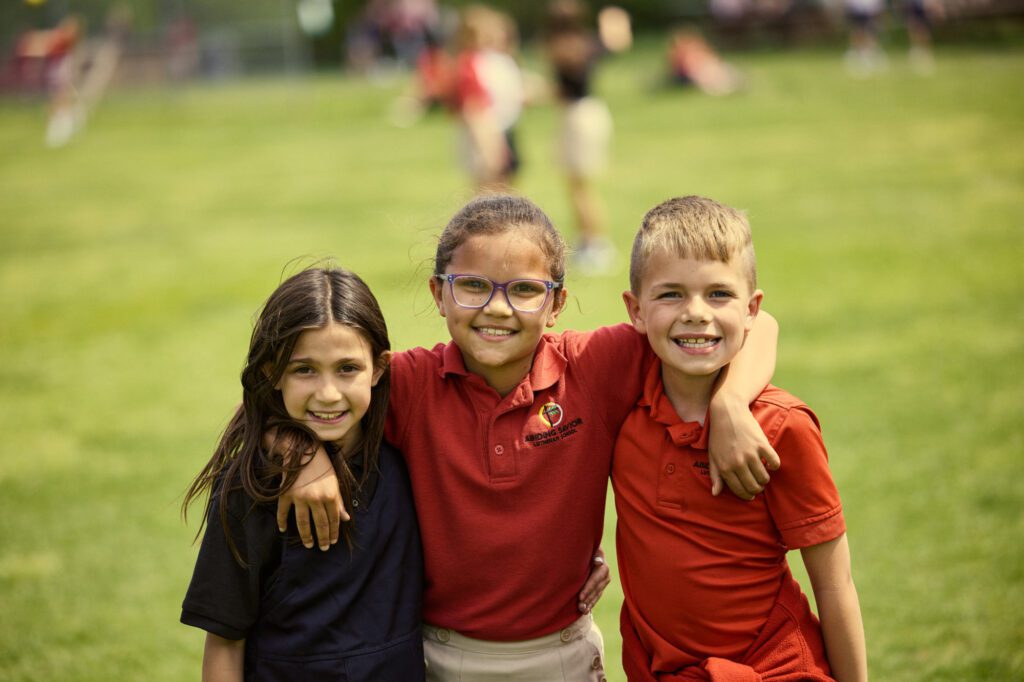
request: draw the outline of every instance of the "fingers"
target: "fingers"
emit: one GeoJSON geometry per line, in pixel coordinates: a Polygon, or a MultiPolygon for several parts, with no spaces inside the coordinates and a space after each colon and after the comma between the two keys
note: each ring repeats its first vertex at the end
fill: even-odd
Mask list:
{"type": "Polygon", "coordinates": [[[297,529],[302,543],[307,549],[311,549],[314,545],[314,540],[310,524],[310,508],[306,505],[300,502],[296,501],[295,506],[295,512],[297,529]]]}
{"type": "Polygon", "coordinates": [[[328,509],[328,518],[330,538],[330,545],[337,544],[339,537],[341,515],[346,513],[342,504],[339,499],[334,505],[330,505],[328,509]]]}
{"type": "Polygon", "coordinates": [[[589,613],[600,598],[604,590],[610,583],[610,570],[605,561],[602,550],[598,550],[598,554],[593,558],[591,571],[585,584],[579,595],[579,601],[578,608],[581,613],[589,613]]]}
{"type": "Polygon", "coordinates": [[[767,470],[761,460],[758,460],[751,464],[748,470],[755,482],[762,490],[770,481],[770,476],[767,470]]]}
{"type": "MultiPolygon", "coordinates": [[[[766,488],[759,482],[752,468],[741,469],[737,472],[737,476],[744,490],[752,498],[766,488]]],[[[759,461],[758,466],[764,473],[765,478],[768,478],[768,473],[764,468],[759,461]]]]}
{"type": "Polygon", "coordinates": [[[762,446],[761,452],[761,456],[764,461],[766,467],[771,470],[778,470],[781,465],[781,460],[779,456],[771,446],[771,445],[766,444],[762,446]]]}
{"type": "Polygon", "coordinates": [[[762,462],[758,460],[746,466],[741,466],[729,471],[717,471],[713,460],[711,464],[712,486],[712,493],[715,494],[715,479],[716,473],[723,479],[728,487],[736,496],[748,501],[758,494],[762,492],[770,481],[770,475],[762,462]]]}
{"type": "Polygon", "coordinates": [[[748,501],[753,499],[754,493],[748,492],[745,485],[737,474],[733,472],[724,472],[722,476],[730,490],[733,494],[740,498],[748,501]]]}
{"type": "Polygon", "coordinates": [[[283,495],[278,501],[277,512],[277,523],[280,532],[286,532],[289,513],[293,503],[296,510],[296,525],[301,541],[306,548],[313,548],[315,541],[321,550],[326,551],[332,545],[337,543],[340,537],[340,525],[342,521],[349,521],[350,517],[339,496],[323,503],[314,502],[311,506],[283,495]]]}
{"type": "Polygon", "coordinates": [[[330,548],[330,542],[331,532],[327,509],[324,505],[315,505],[311,508],[316,534],[316,540],[318,541],[319,547],[323,552],[330,548]]]}
{"type": "Polygon", "coordinates": [[[724,483],[719,469],[714,459],[710,458],[710,467],[709,472],[712,485],[711,491],[713,496],[718,496],[722,491],[724,483]]]}
{"type": "Polygon", "coordinates": [[[282,496],[278,498],[277,509],[277,525],[280,532],[286,532],[288,517],[291,507],[291,501],[282,495],[282,496]]]}

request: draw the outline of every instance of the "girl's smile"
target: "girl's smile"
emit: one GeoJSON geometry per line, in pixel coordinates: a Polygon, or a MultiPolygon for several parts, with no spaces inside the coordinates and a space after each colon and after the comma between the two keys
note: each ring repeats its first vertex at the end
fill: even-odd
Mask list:
{"type": "Polygon", "coordinates": [[[309,426],[322,441],[336,443],[347,453],[362,437],[361,421],[370,405],[371,390],[377,383],[383,371],[372,356],[370,346],[359,330],[332,321],[325,327],[306,330],[299,336],[286,369],[276,386],[281,392],[285,408],[290,417],[309,426]]]}
{"type": "Polygon", "coordinates": [[[312,421],[317,421],[324,424],[334,425],[340,423],[348,411],[338,412],[325,412],[307,411],[312,421]]]}

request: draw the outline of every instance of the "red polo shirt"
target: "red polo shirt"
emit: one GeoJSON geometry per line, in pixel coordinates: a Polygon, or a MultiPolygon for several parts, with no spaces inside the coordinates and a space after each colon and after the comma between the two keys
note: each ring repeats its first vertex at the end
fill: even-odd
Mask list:
{"type": "Polygon", "coordinates": [[[600,544],[612,448],[620,425],[640,394],[646,367],[652,356],[645,338],[624,324],[584,333],[569,332],[541,337],[530,373],[508,395],[501,397],[480,377],[467,371],[459,348],[454,343],[396,353],[392,365],[392,391],[386,437],[406,455],[424,547],[425,570],[424,621],[476,638],[507,641],[535,638],[563,628],[578,617],[578,594],[589,573],[593,554],[600,544]]]}
{"type": "MultiPolygon", "coordinates": [[[[643,396],[623,424],[616,444],[612,475],[618,519],[617,552],[628,618],[646,652],[653,673],[672,673],[712,657],[742,662],[766,624],[780,594],[793,588],[785,551],[830,541],[846,531],[839,496],[829,471],[817,419],[808,407],[790,394],[770,385],[750,407],[783,462],[763,494],[748,503],[730,494],[710,496],[706,429],[696,422],[682,423],[663,391],[659,361],[647,373],[643,396]]],[[[795,610],[777,641],[788,647],[820,648],[820,630],[804,599],[799,600],[804,606],[795,610]]]]}

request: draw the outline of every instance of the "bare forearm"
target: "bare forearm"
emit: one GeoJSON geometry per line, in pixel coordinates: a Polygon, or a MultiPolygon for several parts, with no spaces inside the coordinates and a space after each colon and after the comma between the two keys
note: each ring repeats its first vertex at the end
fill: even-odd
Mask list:
{"type": "Polygon", "coordinates": [[[202,682],[242,682],[244,671],[244,660],[245,640],[229,640],[208,632],[205,644],[202,671],[202,682]]]}
{"type": "Polygon", "coordinates": [[[850,556],[847,538],[844,534],[834,540],[801,550],[802,555],[813,589],[818,609],[826,650],[833,674],[837,682],[864,682],[868,679],[865,638],[859,602],[850,566],[850,556]]]}
{"type": "Polygon", "coordinates": [[[769,313],[761,311],[758,315],[742,349],[724,370],[716,387],[712,400],[712,407],[719,405],[724,407],[730,404],[738,404],[746,407],[761,393],[771,380],[774,372],[777,357],[778,335],[778,323],[769,313]]]}
{"type": "Polygon", "coordinates": [[[833,675],[838,682],[864,682],[868,679],[865,640],[859,602],[855,586],[852,579],[844,589],[825,591],[820,595],[815,591],[826,649],[833,675]]]}
{"type": "Polygon", "coordinates": [[[709,450],[711,469],[712,493],[718,495],[724,482],[739,498],[749,500],[762,491],[770,479],[768,470],[779,469],[780,459],[750,411],[749,406],[769,382],[774,371],[778,326],[774,319],[762,311],[758,316],[742,350],[723,371],[710,405],[711,427],[709,450]]]}

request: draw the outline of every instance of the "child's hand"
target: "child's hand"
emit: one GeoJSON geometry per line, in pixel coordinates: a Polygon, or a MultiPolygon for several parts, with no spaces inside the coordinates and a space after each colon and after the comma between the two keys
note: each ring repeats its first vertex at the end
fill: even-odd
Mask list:
{"type": "Polygon", "coordinates": [[[599,548],[592,560],[592,568],[587,580],[579,596],[579,603],[578,608],[581,613],[589,613],[602,595],[604,590],[610,583],[610,570],[606,563],[603,550],[599,548]]]}
{"type": "Polygon", "coordinates": [[[278,528],[282,533],[286,530],[289,511],[294,504],[298,531],[305,548],[312,548],[314,543],[310,522],[312,516],[320,549],[325,551],[339,540],[340,521],[351,519],[344,507],[340,492],[339,483],[329,457],[323,447],[319,447],[313,457],[300,471],[294,485],[279,497],[277,513],[278,528]]]}
{"type": "Polygon", "coordinates": [[[712,494],[717,496],[723,490],[723,481],[735,495],[745,500],[750,500],[764,489],[770,479],[767,469],[776,470],[780,467],[780,459],[770,444],[759,424],[750,412],[747,405],[731,405],[723,402],[717,405],[713,402],[712,410],[709,459],[712,484],[712,494]]]}

